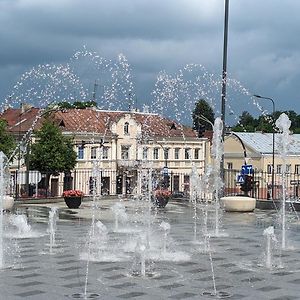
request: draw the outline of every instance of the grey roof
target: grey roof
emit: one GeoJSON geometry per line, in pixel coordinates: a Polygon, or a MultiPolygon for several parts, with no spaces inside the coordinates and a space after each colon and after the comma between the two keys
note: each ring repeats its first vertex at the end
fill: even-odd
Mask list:
{"type": "MultiPolygon", "coordinates": [[[[236,135],[242,140],[246,147],[252,148],[253,150],[262,154],[272,154],[272,147],[273,133],[266,133],[256,132],[252,133],[244,132],[234,132],[235,136],[236,135]]],[[[291,155],[300,155],[300,134],[292,134],[289,136],[290,140],[286,142],[290,142],[289,153],[291,155]]],[[[277,154],[278,143],[280,143],[282,135],[279,133],[275,133],[275,151],[277,154]]]]}

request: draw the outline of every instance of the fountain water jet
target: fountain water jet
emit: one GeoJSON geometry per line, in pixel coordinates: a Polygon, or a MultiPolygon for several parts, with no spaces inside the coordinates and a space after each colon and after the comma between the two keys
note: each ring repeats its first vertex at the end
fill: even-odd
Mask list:
{"type": "Polygon", "coordinates": [[[221,162],[224,150],[223,149],[223,143],[222,139],[223,125],[222,119],[218,117],[215,120],[213,128],[212,156],[214,161],[214,169],[213,167],[214,175],[214,181],[213,185],[214,191],[215,213],[215,236],[219,236],[220,216],[219,217],[220,207],[220,193],[223,186],[223,182],[221,176],[221,162]]]}
{"type": "Polygon", "coordinates": [[[190,200],[193,204],[194,210],[194,217],[193,215],[194,221],[194,243],[198,242],[197,241],[197,223],[198,219],[197,210],[197,201],[200,197],[200,189],[201,191],[200,184],[200,180],[198,172],[196,167],[194,163],[193,162],[190,180],[191,186],[190,196],[190,200]]]}
{"type": "Polygon", "coordinates": [[[267,240],[266,251],[266,258],[265,265],[267,269],[271,269],[273,265],[272,264],[272,249],[271,242],[273,241],[277,242],[276,237],[274,233],[274,228],[273,226],[269,226],[268,228],[264,230],[263,235],[266,236],[267,240]]]}
{"type": "Polygon", "coordinates": [[[22,238],[23,237],[27,237],[31,236],[32,231],[31,229],[31,225],[29,225],[27,219],[25,215],[12,215],[10,219],[11,224],[12,224],[17,227],[18,231],[18,237],[22,238]]]}
{"type": "Polygon", "coordinates": [[[52,207],[49,213],[48,230],[50,237],[49,250],[50,254],[53,254],[53,247],[57,246],[56,245],[55,237],[56,231],[56,223],[58,218],[57,213],[57,207],[52,207]]]}
{"type": "Polygon", "coordinates": [[[286,249],[286,194],[286,176],[287,156],[290,144],[290,136],[289,138],[290,131],[289,129],[291,125],[291,122],[288,117],[285,113],[282,113],[278,119],[276,121],[276,125],[282,133],[281,134],[278,145],[279,151],[281,154],[282,159],[283,163],[282,186],[282,202],[281,213],[282,221],[281,219],[282,225],[282,241],[281,245],[282,249],[286,249]]]}
{"type": "Polygon", "coordinates": [[[5,156],[3,152],[1,150],[0,155],[0,268],[1,270],[4,266],[4,255],[3,250],[4,246],[3,239],[3,205],[6,188],[5,177],[5,156]]]}
{"type": "Polygon", "coordinates": [[[166,222],[163,221],[160,225],[160,227],[164,230],[163,247],[163,256],[165,259],[167,251],[167,246],[168,236],[170,229],[170,224],[166,222]]]}
{"type": "Polygon", "coordinates": [[[119,231],[119,222],[125,223],[128,219],[128,217],[126,213],[124,204],[119,202],[117,203],[111,207],[112,212],[114,213],[115,219],[115,226],[114,231],[117,232],[119,231]]]}

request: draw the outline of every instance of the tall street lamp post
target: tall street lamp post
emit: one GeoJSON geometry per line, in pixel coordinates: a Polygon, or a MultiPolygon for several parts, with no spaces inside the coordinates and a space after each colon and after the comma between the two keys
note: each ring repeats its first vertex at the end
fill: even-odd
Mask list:
{"type": "Polygon", "coordinates": [[[275,174],[275,129],[274,131],[275,122],[274,117],[275,119],[275,104],[273,99],[269,97],[266,97],[258,95],[252,95],[255,97],[261,99],[269,100],[272,102],[273,114],[273,126],[272,143],[272,200],[274,200],[274,194],[275,188],[274,190],[275,174]]]}
{"type": "MultiPolygon", "coordinates": [[[[221,105],[221,119],[223,123],[222,139],[224,142],[225,130],[225,109],[226,91],[227,71],[227,55],[228,29],[229,9],[229,0],[225,0],[225,6],[224,27],[224,32],[223,53],[223,59],[222,80],[222,84],[221,105]]],[[[222,179],[224,176],[224,154],[221,161],[221,169],[222,179]]]]}

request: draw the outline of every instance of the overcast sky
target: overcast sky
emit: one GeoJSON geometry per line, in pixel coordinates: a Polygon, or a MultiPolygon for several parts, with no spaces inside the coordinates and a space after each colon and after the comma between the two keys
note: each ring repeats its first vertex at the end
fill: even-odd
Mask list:
{"type": "MultiPolygon", "coordinates": [[[[158,73],[163,69],[169,74],[174,74],[188,63],[201,64],[211,73],[220,76],[222,67],[224,10],[224,0],[67,0],[0,0],[0,95],[3,100],[12,93],[15,83],[19,81],[23,73],[40,64],[64,64],[69,63],[71,56],[85,45],[89,49],[108,59],[116,59],[119,53],[123,53],[127,58],[131,68],[135,94],[139,105],[150,101],[158,73]]],[[[300,77],[300,20],[299,16],[300,1],[290,0],[230,0],[228,54],[228,71],[230,78],[236,79],[251,93],[263,95],[274,99],[278,110],[294,110],[300,115],[299,87],[300,77]]],[[[249,104],[247,99],[234,99],[230,107],[241,107],[233,113],[239,114],[249,104]]],[[[94,79],[85,80],[88,69],[80,74],[91,88],[94,79]]],[[[220,99],[216,99],[216,115],[220,109],[220,99]]],[[[264,103],[263,108],[271,111],[271,103],[264,103]]]]}

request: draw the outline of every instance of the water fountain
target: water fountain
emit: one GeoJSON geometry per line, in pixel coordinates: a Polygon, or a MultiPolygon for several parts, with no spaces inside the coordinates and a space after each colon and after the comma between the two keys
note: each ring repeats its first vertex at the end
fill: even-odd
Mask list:
{"type": "Polygon", "coordinates": [[[168,236],[170,229],[170,224],[166,222],[163,221],[160,225],[160,227],[164,230],[163,243],[163,248],[162,252],[163,258],[166,258],[167,250],[168,236]]]}
{"type": "Polygon", "coordinates": [[[274,231],[274,227],[272,226],[270,226],[264,230],[263,235],[266,236],[267,241],[266,244],[265,265],[267,269],[272,269],[273,265],[272,258],[272,242],[277,242],[276,235],[275,237],[274,231]]]}
{"type": "MultiPolygon", "coordinates": [[[[135,207],[130,209],[143,213],[143,218],[135,223],[136,233],[132,235],[136,248],[132,251],[127,250],[125,256],[122,247],[126,242],[122,231],[119,227],[124,209],[119,203],[112,210],[115,216],[115,220],[108,220],[106,225],[95,219],[96,200],[98,200],[101,178],[101,172],[97,173],[96,169],[101,170],[101,165],[96,166],[92,176],[97,179],[98,185],[94,182],[93,188],[92,223],[91,227],[82,222],[81,237],[83,232],[90,232],[86,246],[87,251],[81,258],[87,260],[84,292],[80,294],[72,294],[73,298],[90,298],[100,296],[96,293],[87,293],[89,269],[98,274],[103,274],[109,282],[104,289],[95,283],[93,276],[90,277],[90,284],[101,293],[108,291],[116,297],[121,297],[115,290],[120,288],[113,286],[113,281],[130,286],[121,269],[132,259],[132,255],[136,256],[138,276],[132,280],[137,287],[145,287],[144,280],[138,280],[140,277],[144,279],[155,273],[150,271],[150,261],[155,261],[157,269],[161,266],[161,277],[159,285],[153,280],[147,288],[153,292],[157,290],[163,291],[163,298],[173,297],[177,298],[184,297],[184,295],[176,294],[175,290],[186,285],[188,290],[199,295],[199,281],[203,287],[207,276],[212,276],[213,290],[208,296],[220,298],[226,298],[226,293],[222,293],[217,289],[216,280],[220,280],[225,286],[230,282],[227,288],[232,290],[236,288],[239,292],[235,297],[243,293],[242,286],[251,281],[252,277],[235,265],[236,255],[231,253],[237,251],[241,256],[246,252],[250,252],[255,256],[258,242],[249,240],[250,247],[239,241],[244,233],[252,236],[253,240],[257,238],[254,233],[245,226],[244,220],[235,221],[240,227],[241,233],[236,229],[236,225],[229,218],[225,219],[226,225],[235,235],[228,241],[223,241],[220,232],[220,211],[219,196],[222,186],[220,164],[223,152],[220,137],[224,126],[217,117],[214,128],[213,149],[214,164],[212,170],[214,179],[213,188],[214,221],[208,214],[210,206],[206,198],[204,210],[203,230],[204,242],[204,252],[209,254],[209,257],[190,252],[190,245],[186,246],[190,231],[194,225],[193,238],[197,239],[198,230],[197,226],[198,212],[197,200],[201,191],[196,188],[192,190],[193,215],[189,215],[189,208],[181,207],[182,203],[170,205],[170,210],[160,213],[153,209],[152,201],[153,179],[152,174],[153,170],[151,165],[148,170],[147,188],[144,194],[135,203],[143,201],[143,208],[139,210],[135,207]],[[181,240],[179,244],[184,250],[185,258],[178,259],[180,251],[171,251],[168,242],[172,238],[181,240]],[[218,237],[211,240],[208,233],[209,225],[214,222],[215,227],[213,236],[218,237]],[[167,280],[174,281],[180,278],[180,282],[172,288],[160,287],[164,284],[171,284],[167,280]],[[213,262],[211,242],[216,248],[216,260],[213,262]],[[215,268],[217,274],[226,272],[226,278],[215,276],[215,268]],[[115,232],[111,234],[106,228],[114,227],[115,232]],[[229,285],[237,280],[239,284],[235,287],[229,285]],[[120,250],[113,259],[114,249],[120,250]],[[108,267],[104,268],[102,262],[108,263],[108,267]],[[120,271],[116,268],[115,261],[120,267],[120,271]],[[155,227],[160,221],[159,230],[155,227]],[[204,270],[199,270],[197,266],[201,266],[204,270]],[[92,264],[93,260],[101,263],[92,264]],[[209,269],[205,264],[209,262],[209,269]],[[172,224],[172,232],[169,231],[172,224]],[[153,218],[157,215],[158,219],[153,218]]],[[[191,87],[197,85],[192,80],[188,81],[178,78],[177,83],[172,86],[173,79],[165,76],[164,80],[168,78],[169,90],[175,94],[177,90],[188,91],[187,84],[191,87]]],[[[116,90],[119,84],[115,82],[110,87],[104,91],[106,100],[110,109],[113,101],[117,99],[116,90]]],[[[55,213],[50,211],[49,218],[50,250],[55,244],[55,213]]],[[[185,109],[181,109],[175,104],[175,116],[180,120],[180,110],[184,116],[191,108],[195,98],[187,95],[188,100],[185,109]]],[[[256,286],[253,282],[255,297],[259,299],[262,294],[262,286],[256,286]]],[[[205,77],[211,84],[210,88],[219,82],[206,73],[205,77]]],[[[198,89],[196,93],[198,98],[208,96],[204,90],[198,89]]],[[[194,186],[196,186],[198,179],[196,175],[197,170],[193,170],[190,180],[195,180],[194,186]]],[[[156,90],[157,99],[168,95],[163,91],[156,90]]],[[[122,298],[133,297],[137,294],[122,294],[122,298]]],[[[73,235],[72,229],[65,226],[67,233],[73,235]]],[[[129,102],[128,90],[123,89],[124,94],[129,102]]],[[[285,226],[283,226],[283,245],[285,245],[285,226]]],[[[66,254],[76,259],[74,253],[70,251],[66,254]]],[[[121,59],[123,65],[128,69],[125,59],[121,59]]],[[[177,94],[173,99],[180,99],[177,94]]],[[[26,228],[23,221],[21,228],[26,228]]],[[[69,278],[75,275],[68,273],[69,278]]],[[[76,77],[72,77],[74,82],[76,82],[76,77]]],[[[0,187],[0,201],[2,196],[0,187]]],[[[77,267],[72,265],[71,270],[77,267]]],[[[250,286],[247,284],[247,293],[250,286]]],[[[265,266],[270,266],[272,261],[265,266]]],[[[200,85],[198,78],[196,83],[200,85]]],[[[0,185],[3,182],[0,177],[0,185]]],[[[76,56],[75,61],[81,54],[76,56]]],[[[267,258],[268,262],[273,259],[267,258]]],[[[64,71],[70,75],[71,72],[64,71]]],[[[117,72],[113,72],[115,77],[117,72]]],[[[107,213],[103,209],[103,214],[107,213]]],[[[254,225],[246,224],[250,227],[254,225]]],[[[51,271],[56,275],[55,271],[51,271]]]]}
{"type": "Polygon", "coordinates": [[[197,243],[197,228],[198,218],[197,205],[197,201],[199,201],[201,192],[200,180],[198,172],[196,167],[195,164],[193,164],[190,178],[190,200],[193,204],[194,210],[194,217],[193,215],[194,223],[194,238],[193,242],[196,243],[197,243]]]}
{"type": "Polygon", "coordinates": [[[3,152],[1,150],[0,153],[0,269],[3,269],[4,265],[4,250],[3,227],[3,205],[6,188],[5,171],[5,158],[6,158],[3,152]]]}
{"type": "Polygon", "coordinates": [[[15,236],[21,238],[26,238],[32,236],[32,232],[31,225],[28,224],[27,217],[24,215],[12,215],[10,218],[10,223],[16,227],[17,227],[17,231],[18,230],[15,236]]]}
{"type": "Polygon", "coordinates": [[[281,218],[282,232],[282,241],[281,245],[282,249],[286,249],[287,245],[286,244],[286,196],[287,198],[286,191],[286,181],[287,179],[286,174],[287,156],[290,145],[290,136],[289,138],[290,131],[289,129],[291,125],[291,122],[288,117],[285,113],[282,113],[278,119],[276,121],[276,125],[282,133],[281,132],[280,140],[278,143],[279,153],[281,153],[282,160],[283,164],[282,185],[282,201],[281,212],[282,220],[281,218]]]}
{"type": "Polygon", "coordinates": [[[215,236],[220,236],[220,229],[219,231],[220,224],[220,196],[221,190],[223,186],[223,182],[221,176],[221,164],[223,152],[223,143],[222,139],[223,125],[221,118],[216,118],[214,123],[213,132],[212,152],[212,156],[214,163],[213,171],[215,176],[213,176],[214,180],[213,186],[214,190],[214,194],[215,216],[215,236]]]}
{"type": "Polygon", "coordinates": [[[114,213],[115,219],[115,226],[114,230],[115,232],[119,232],[120,231],[119,226],[119,222],[123,223],[123,224],[127,222],[128,220],[128,216],[127,216],[124,204],[120,202],[119,202],[115,204],[111,207],[112,212],[114,213]]]}
{"type": "Polygon", "coordinates": [[[55,238],[56,232],[56,225],[58,218],[57,212],[58,208],[53,206],[49,212],[48,230],[50,236],[49,249],[50,254],[53,254],[53,248],[56,247],[56,242],[55,238]]]}

